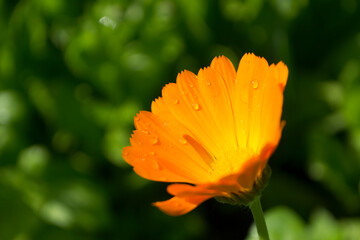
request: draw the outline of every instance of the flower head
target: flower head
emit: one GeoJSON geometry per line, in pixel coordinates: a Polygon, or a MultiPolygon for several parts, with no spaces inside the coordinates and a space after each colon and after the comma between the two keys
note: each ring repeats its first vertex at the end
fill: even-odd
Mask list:
{"type": "Polygon", "coordinates": [[[283,99],[283,91],[287,81],[288,71],[286,65],[281,62],[269,66],[266,60],[251,54],[245,54],[241,59],[237,72],[229,60],[223,56],[214,58],[210,66],[200,70],[197,75],[187,71],[181,72],[177,77],[176,83],[170,83],[163,88],[161,97],[152,102],[151,112],[141,111],[134,119],[136,129],[130,138],[131,146],[123,148],[123,157],[134,169],[137,174],[149,180],[168,182],[175,182],[168,186],[168,191],[173,197],[167,201],[157,202],[153,204],[169,215],[182,215],[192,210],[204,201],[212,197],[229,198],[234,195],[239,196],[243,193],[251,192],[257,180],[261,177],[269,157],[277,146],[281,136],[282,127],[281,118],[283,99]]]}

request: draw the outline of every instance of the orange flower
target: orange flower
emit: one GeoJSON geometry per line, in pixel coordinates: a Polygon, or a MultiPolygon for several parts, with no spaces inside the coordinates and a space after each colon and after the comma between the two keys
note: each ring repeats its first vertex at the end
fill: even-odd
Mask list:
{"type": "Polygon", "coordinates": [[[281,118],[283,99],[283,91],[287,81],[288,70],[285,64],[281,62],[269,66],[266,60],[251,54],[245,54],[240,61],[237,73],[230,61],[224,56],[214,58],[210,66],[199,71],[197,75],[185,70],[179,74],[175,83],[171,83],[165,86],[162,91],[162,96],[152,103],[151,112],[141,111],[135,118],[135,130],[130,140],[131,146],[123,148],[123,157],[134,169],[137,174],[149,180],[177,183],[168,186],[168,191],[173,197],[167,201],[157,202],[153,204],[169,215],[182,215],[192,210],[205,200],[214,197],[230,197],[234,194],[242,193],[251,191],[257,178],[261,175],[269,157],[277,146],[281,136],[282,127],[281,118]]]}

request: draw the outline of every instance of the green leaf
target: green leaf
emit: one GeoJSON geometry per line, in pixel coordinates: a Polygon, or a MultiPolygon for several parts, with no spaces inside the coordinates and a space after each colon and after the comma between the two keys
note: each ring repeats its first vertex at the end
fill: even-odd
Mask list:
{"type": "MultiPolygon", "coordinates": [[[[265,213],[265,218],[269,233],[270,239],[279,240],[299,240],[303,239],[302,237],[304,230],[305,226],[303,220],[292,210],[286,207],[277,207],[272,209],[265,213]]],[[[249,233],[246,240],[259,240],[255,225],[253,224],[250,229],[249,233]]]]}

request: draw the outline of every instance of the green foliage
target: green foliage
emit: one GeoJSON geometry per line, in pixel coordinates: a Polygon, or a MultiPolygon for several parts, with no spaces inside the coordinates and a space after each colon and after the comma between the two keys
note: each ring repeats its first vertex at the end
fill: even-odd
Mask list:
{"type": "MultiPolygon", "coordinates": [[[[309,239],[310,240],[340,240],[344,239],[351,240],[356,240],[360,235],[360,219],[347,219],[337,220],[327,211],[323,209],[318,209],[311,215],[309,223],[306,225],[303,220],[292,210],[286,207],[277,207],[268,211],[265,215],[265,217],[268,227],[270,239],[285,240],[309,239]]],[[[246,240],[259,240],[254,223],[251,227],[246,240]]]]}
{"type": "Polygon", "coordinates": [[[275,154],[270,160],[273,174],[262,200],[265,209],[281,204],[289,206],[303,218],[288,209],[269,210],[270,229],[277,238],[302,239],[353,239],[358,236],[360,207],[360,34],[357,27],[360,23],[360,4],[354,0],[309,1],[305,0],[188,1],[184,0],[123,0],[88,1],[40,0],[26,0],[10,1],[0,0],[0,239],[30,240],[35,239],[204,239],[244,238],[251,220],[246,211],[236,210],[208,201],[194,212],[179,218],[168,217],[151,206],[151,202],[168,198],[163,184],[150,182],[136,176],[121,157],[122,148],[129,144],[129,137],[133,128],[133,117],[140,110],[150,110],[151,101],[161,94],[161,89],[167,82],[174,82],[179,71],[187,69],[195,72],[208,64],[215,55],[227,55],[237,67],[240,57],[246,52],[252,52],[273,62],[284,61],[290,68],[289,82],[286,88],[283,119],[287,121],[282,140],[275,154]],[[310,214],[319,205],[332,212],[322,211],[310,214]],[[311,215],[309,223],[303,222],[311,215]]]}

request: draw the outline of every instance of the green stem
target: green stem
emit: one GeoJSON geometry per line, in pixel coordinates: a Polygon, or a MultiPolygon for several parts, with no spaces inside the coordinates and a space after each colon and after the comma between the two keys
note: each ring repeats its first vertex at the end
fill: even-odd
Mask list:
{"type": "Polygon", "coordinates": [[[268,229],[267,231],[266,223],[265,221],[263,212],[260,201],[260,197],[256,197],[254,201],[250,204],[250,208],[256,225],[258,234],[260,240],[269,240],[268,229]]]}

